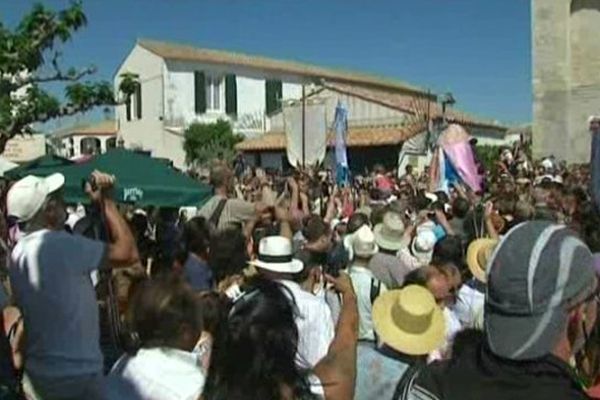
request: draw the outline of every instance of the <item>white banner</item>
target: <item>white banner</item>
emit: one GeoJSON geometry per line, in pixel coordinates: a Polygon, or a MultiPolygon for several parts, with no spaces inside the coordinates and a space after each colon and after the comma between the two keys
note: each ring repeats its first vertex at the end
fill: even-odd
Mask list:
{"type": "MultiPolygon", "coordinates": [[[[306,165],[314,165],[323,161],[326,153],[327,144],[326,131],[326,117],[324,104],[306,104],[305,109],[305,161],[306,165]]],[[[284,126],[286,137],[286,147],[288,160],[291,165],[295,167],[302,165],[302,105],[299,101],[289,105],[284,105],[283,113],[284,117],[284,126]]]]}

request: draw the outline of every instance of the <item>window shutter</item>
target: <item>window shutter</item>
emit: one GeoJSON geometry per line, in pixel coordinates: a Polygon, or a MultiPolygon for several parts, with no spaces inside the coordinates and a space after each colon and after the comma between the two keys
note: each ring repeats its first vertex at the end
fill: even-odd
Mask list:
{"type": "Polygon", "coordinates": [[[276,111],[280,110],[280,101],[282,97],[282,82],[279,80],[267,80],[265,84],[266,85],[265,90],[266,100],[265,98],[266,114],[269,115],[276,111]]]}
{"type": "Polygon", "coordinates": [[[126,119],[127,121],[131,121],[132,118],[131,113],[131,96],[128,96],[127,99],[125,107],[126,109],[126,119]]]}
{"type": "Polygon", "coordinates": [[[204,114],[206,111],[206,98],[205,75],[203,72],[197,71],[194,72],[195,104],[195,110],[196,114],[204,114]]]}
{"type": "Polygon", "coordinates": [[[228,74],[225,78],[225,92],[226,102],[225,106],[226,114],[234,116],[238,115],[237,114],[237,91],[236,76],[233,74],[228,74]]]}
{"type": "Polygon", "coordinates": [[[142,117],[142,92],[141,83],[136,84],[136,90],[135,94],[136,98],[136,117],[139,121],[142,117]]]}

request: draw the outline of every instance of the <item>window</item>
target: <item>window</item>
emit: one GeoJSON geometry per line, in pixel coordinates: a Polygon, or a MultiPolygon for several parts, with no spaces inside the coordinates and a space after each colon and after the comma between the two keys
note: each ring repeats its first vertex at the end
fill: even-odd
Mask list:
{"type": "Polygon", "coordinates": [[[206,112],[206,96],[205,94],[206,90],[205,81],[206,81],[204,72],[196,71],[194,73],[194,86],[195,106],[195,110],[196,114],[202,114],[206,112]]]}
{"type": "Polygon", "coordinates": [[[116,147],[116,139],[115,137],[111,137],[106,140],[106,149],[112,149],[116,147]]]}
{"type": "Polygon", "coordinates": [[[223,107],[223,78],[208,75],[205,79],[205,95],[206,109],[209,111],[222,111],[223,107]]]}
{"type": "Polygon", "coordinates": [[[125,107],[126,111],[126,119],[127,121],[131,121],[132,119],[131,106],[132,104],[131,97],[128,96],[127,99],[125,107]]]}
{"type": "Polygon", "coordinates": [[[130,121],[134,119],[133,116],[135,116],[135,119],[140,120],[142,117],[142,90],[141,83],[138,83],[133,94],[127,99],[126,110],[126,120],[130,121]]]}
{"type": "Polygon", "coordinates": [[[265,83],[265,97],[266,114],[269,115],[277,111],[281,108],[280,103],[282,96],[282,82],[278,80],[267,80],[265,83]]]}
{"type": "Polygon", "coordinates": [[[80,150],[81,148],[80,154],[84,155],[88,155],[99,154],[101,147],[101,143],[100,139],[93,137],[85,137],[80,140],[80,150]]]}
{"type": "Polygon", "coordinates": [[[142,90],[141,83],[136,84],[135,97],[135,101],[136,109],[135,107],[136,113],[136,117],[138,120],[142,118],[142,90]]]}

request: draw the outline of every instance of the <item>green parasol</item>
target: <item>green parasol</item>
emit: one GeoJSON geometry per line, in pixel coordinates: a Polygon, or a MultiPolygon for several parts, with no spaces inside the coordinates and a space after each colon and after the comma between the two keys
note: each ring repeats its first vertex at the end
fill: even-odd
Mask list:
{"type": "Polygon", "coordinates": [[[114,195],[116,202],[132,203],[141,206],[175,207],[188,206],[198,206],[204,203],[212,194],[211,188],[172,168],[162,160],[132,151],[123,149],[114,149],[97,156],[85,163],[68,166],[57,172],[62,172],[66,177],[65,192],[65,199],[69,202],[78,202],[86,200],[82,189],[84,181],[96,170],[115,175],[117,179],[114,195]]]}
{"type": "Polygon", "coordinates": [[[14,180],[20,179],[28,175],[45,176],[57,171],[57,170],[73,164],[73,162],[65,158],[54,155],[45,155],[21,165],[6,172],[5,172],[4,176],[9,179],[14,180]]]}
{"type": "Polygon", "coordinates": [[[123,149],[112,149],[106,153],[96,156],[88,161],[78,164],[66,160],[68,164],[50,166],[46,165],[42,168],[32,168],[26,171],[23,175],[19,174],[16,178],[31,174],[39,176],[45,176],[59,172],[65,176],[64,198],[68,203],[87,202],[87,197],[83,190],[83,184],[95,169],[113,175],[118,179],[114,192],[115,202],[130,203],[140,206],[174,207],[189,206],[200,206],[213,195],[210,186],[203,184],[176,170],[162,160],[132,151],[123,149]]]}

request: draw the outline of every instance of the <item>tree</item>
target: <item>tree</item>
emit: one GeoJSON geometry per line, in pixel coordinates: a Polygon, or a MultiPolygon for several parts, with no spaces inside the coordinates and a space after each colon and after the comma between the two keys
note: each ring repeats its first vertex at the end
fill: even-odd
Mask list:
{"type": "Polygon", "coordinates": [[[498,146],[488,145],[476,145],[476,152],[479,160],[485,167],[486,171],[496,171],[496,164],[499,160],[500,152],[502,148],[498,146]]]}
{"type": "Polygon", "coordinates": [[[224,120],[218,120],[217,122],[208,124],[196,123],[191,124],[185,131],[184,142],[184,148],[186,155],[186,162],[190,165],[201,167],[205,166],[214,159],[221,159],[229,161],[233,158],[235,151],[234,146],[244,138],[240,135],[237,135],[233,133],[230,123],[224,120]]]}
{"type": "Polygon", "coordinates": [[[7,141],[16,135],[33,132],[32,124],[45,122],[53,119],[88,111],[97,106],[113,106],[126,102],[134,92],[136,83],[134,74],[123,75],[120,87],[121,99],[117,98],[110,83],[105,81],[100,82],[82,81],[97,72],[94,66],[81,69],[71,68],[65,69],[60,66],[61,52],[57,49],[59,45],[69,41],[74,33],[86,25],[87,21],[80,0],[72,3],[68,8],[57,13],[47,9],[41,4],[35,5],[29,14],[25,15],[16,28],[10,30],[0,22],[0,154],[4,151],[7,141]],[[64,100],[60,100],[43,87],[56,82],[64,83],[64,100]]]}

